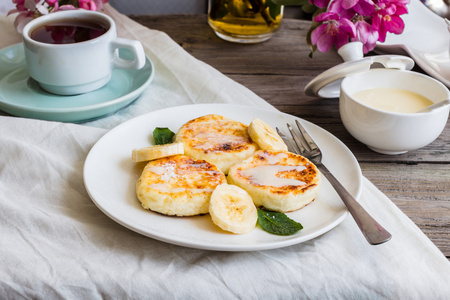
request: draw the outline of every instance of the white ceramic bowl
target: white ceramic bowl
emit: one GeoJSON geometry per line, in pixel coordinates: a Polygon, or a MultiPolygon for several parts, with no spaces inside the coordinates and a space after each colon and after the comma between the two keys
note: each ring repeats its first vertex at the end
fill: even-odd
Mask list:
{"type": "Polygon", "coordinates": [[[351,135],[374,151],[385,154],[399,154],[420,148],[434,141],[441,133],[446,125],[449,116],[450,106],[448,105],[429,112],[421,113],[397,113],[380,110],[363,104],[355,100],[352,96],[357,91],[375,88],[392,88],[408,90],[426,97],[435,103],[450,98],[449,90],[440,82],[428,76],[416,72],[387,69],[373,69],[365,72],[353,74],[345,77],[341,84],[339,105],[342,122],[351,135]]]}

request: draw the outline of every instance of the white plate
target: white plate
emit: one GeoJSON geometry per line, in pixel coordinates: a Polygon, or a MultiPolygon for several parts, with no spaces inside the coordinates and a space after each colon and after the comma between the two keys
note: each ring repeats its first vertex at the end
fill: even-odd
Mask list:
{"type": "Polygon", "coordinates": [[[450,60],[449,56],[450,34],[444,19],[433,12],[424,5],[418,0],[411,0],[407,6],[409,14],[401,15],[406,27],[401,35],[388,34],[384,43],[378,43],[375,52],[382,54],[401,54],[408,53],[421,68],[430,75],[450,87],[450,60]]]}
{"type": "Polygon", "coordinates": [[[152,238],[173,244],[202,249],[228,251],[248,251],[278,248],[304,242],[325,233],[343,221],[347,214],[346,208],[328,181],[324,180],[319,197],[310,205],[298,211],[287,214],[293,219],[301,223],[305,227],[299,233],[289,236],[281,236],[269,234],[258,227],[250,233],[243,235],[234,235],[221,230],[213,224],[209,215],[190,217],[171,217],[144,210],[137,199],[135,192],[135,186],[144,164],[134,164],[131,160],[132,149],[148,146],[151,140],[152,132],[155,127],[168,127],[175,133],[181,125],[194,118],[204,115],[214,113],[248,124],[257,116],[271,125],[284,129],[286,122],[292,122],[296,119],[301,121],[323,151],[324,162],[335,175],[356,199],[360,197],[362,186],[362,175],[357,161],[347,147],[330,133],[313,124],[290,115],[254,107],[222,104],[204,104],[174,107],[149,113],[130,120],[113,129],[102,137],[91,150],[86,160],[84,168],[84,180],[87,191],[95,204],[107,215],[120,224],[136,232],[152,238]]]}

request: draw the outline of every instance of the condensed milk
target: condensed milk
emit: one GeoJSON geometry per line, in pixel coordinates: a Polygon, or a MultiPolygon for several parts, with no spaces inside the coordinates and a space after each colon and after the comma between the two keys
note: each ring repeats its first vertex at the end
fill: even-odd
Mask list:
{"type": "Polygon", "coordinates": [[[433,102],[427,98],[419,94],[412,91],[402,89],[390,88],[375,88],[358,91],[352,95],[355,100],[373,108],[391,112],[402,113],[414,113],[433,104],[433,102]]]}
{"type": "Polygon", "coordinates": [[[339,109],[342,122],[349,133],[355,138],[376,152],[384,154],[395,155],[418,149],[427,145],[435,140],[441,133],[446,126],[449,114],[450,106],[444,107],[423,113],[416,113],[422,108],[446,99],[450,99],[450,91],[444,84],[429,76],[420,73],[404,70],[376,68],[363,72],[359,72],[346,76],[342,81],[340,86],[339,109]],[[394,105],[401,111],[392,112],[377,102],[373,104],[362,104],[357,98],[359,92],[375,89],[378,95],[382,95],[379,102],[384,101],[391,103],[398,102],[394,105]],[[421,98],[414,100],[414,92],[427,98],[430,102],[421,98]],[[396,91],[400,92],[383,95],[383,91],[396,91]],[[406,104],[399,99],[407,97],[406,104]]]}

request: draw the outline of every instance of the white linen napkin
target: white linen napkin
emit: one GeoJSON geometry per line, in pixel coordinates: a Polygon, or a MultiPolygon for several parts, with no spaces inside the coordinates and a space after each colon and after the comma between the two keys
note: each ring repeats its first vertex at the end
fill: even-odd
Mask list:
{"type": "MultiPolygon", "coordinates": [[[[365,178],[360,203],[393,234],[393,239],[385,244],[372,246],[367,243],[351,217],[329,232],[308,242],[275,250],[231,253],[198,250],[168,244],[137,234],[111,220],[94,205],[84,188],[82,168],[89,150],[107,130],[131,118],[147,112],[170,106],[199,103],[222,103],[245,104],[270,108],[269,104],[244,87],[231,80],[214,69],[192,57],[163,33],[142,27],[107,6],[107,11],[119,24],[119,36],[140,39],[155,65],[156,73],[154,81],[137,101],[111,116],[81,125],[27,119],[9,116],[0,116],[0,261],[0,295],[7,299],[26,298],[38,299],[73,298],[101,299],[120,298],[227,299],[231,298],[270,299],[310,298],[333,299],[447,299],[450,294],[450,263],[422,232],[384,195],[365,178]],[[240,103],[240,99],[246,99],[246,103],[240,103]]],[[[10,30],[12,18],[0,18],[0,43],[2,47],[20,41],[20,37],[10,30]]]]}

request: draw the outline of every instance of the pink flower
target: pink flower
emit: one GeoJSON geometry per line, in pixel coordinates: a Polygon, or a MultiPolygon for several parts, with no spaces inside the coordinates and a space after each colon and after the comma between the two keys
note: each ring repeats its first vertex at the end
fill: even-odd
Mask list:
{"type": "Polygon", "coordinates": [[[79,6],[79,7],[83,9],[97,11],[102,9],[103,8],[103,4],[108,2],[108,0],[78,0],[79,6]]]}
{"type": "Polygon", "coordinates": [[[341,17],[345,17],[350,19],[357,13],[361,15],[371,15],[375,8],[375,3],[371,0],[335,0],[331,2],[328,11],[337,13],[341,15],[341,17]]]}
{"type": "Polygon", "coordinates": [[[367,23],[361,16],[355,23],[356,32],[356,36],[350,40],[353,42],[355,41],[359,41],[363,43],[363,52],[366,53],[374,49],[379,38],[378,31],[374,30],[371,24],[367,23]]]}
{"type": "Polygon", "coordinates": [[[310,33],[311,45],[316,45],[320,51],[326,52],[334,45],[337,50],[343,45],[351,41],[359,41],[363,43],[363,51],[367,53],[375,48],[377,41],[385,42],[387,32],[398,34],[404,31],[404,24],[400,16],[408,12],[406,6],[410,0],[331,0],[309,0],[310,3],[327,12],[319,14],[314,21],[320,24],[310,33]]]}
{"type": "Polygon", "coordinates": [[[59,7],[59,10],[62,11],[69,10],[73,10],[77,9],[76,7],[72,5],[66,4],[67,5],[63,5],[59,7]]]}
{"type": "Polygon", "coordinates": [[[8,14],[15,12],[30,11],[35,11],[37,6],[37,4],[42,0],[13,0],[13,3],[16,4],[16,8],[14,11],[10,11],[8,14]]]}
{"type": "Polygon", "coordinates": [[[378,31],[379,35],[379,42],[385,42],[387,32],[398,34],[402,33],[404,29],[404,23],[400,16],[401,15],[407,13],[407,8],[401,3],[405,3],[402,1],[396,1],[382,0],[377,3],[377,8],[372,15],[372,24],[374,29],[378,31]]]}
{"type": "Polygon", "coordinates": [[[327,52],[334,44],[337,50],[338,49],[349,41],[349,39],[354,38],[356,34],[355,25],[349,20],[345,18],[341,18],[338,13],[330,12],[326,12],[318,15],[313,21],[320,22],[324,22],[311,32],[311,40],[314,45],[316,45],[319,50],[323,52],[327,52]]]}
{"type": "MultiPolygon", "coordinates": [[[[103,4],[108,2],[108,0],[39,0],[12,0],[13,3],[16,4],[16,8],[9,11],[8,15],[15,13],[19,13],[16,18],[14,24],[18,32],[22,32],[23,27],[34,18],[53,12],[60,10],[71,10],[80,8],[84,9],[97,11],[103,9],[103,4]]],[[[328,0],[318,0],[321,1],[330,1],[328,0]]]]}
{"type": "Polygon", "coordinates": [[[38,3],[42,0],[12,0],[16,4],[16,8],[8,12],[8,15],[14,13],[19,12],[14,22],[15,27],[19,33],[22,31],[26,24],[30,22],[33,18],[36,13],[43,14],[47,14],[48,12],[47,8],[38,3]]]}
{"type": "Polygon", "coordinates": [[[14,23],[14,25],[16,29],[19,33],[21,33],[26,24],[30,22],[33,18],[33,12],[29,11],[23,11],[19,13],[19,15],[15,18],[14,23]]]}
{"type": "Polygon", "coordinates": [[[103,8],[103,4],[108,3],[108,0],[93,0],[95,3],[97,7],[97,10],[102,10],[103,8]]]}
{"type": "Polygon", "coordinates": [[[53,11],[58,11],[59,7],[59,3],[58,0],[45,0],[50,7],[53,7],[53,11]]]}
{"type": "Polygon", "coordinates": [[[79,7],[83,9],[96,11],[97,10],[97,6],[95,2],[91,0],[79,0],[79,7]]]}

